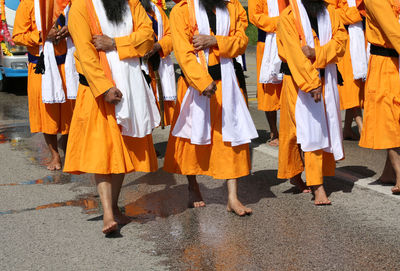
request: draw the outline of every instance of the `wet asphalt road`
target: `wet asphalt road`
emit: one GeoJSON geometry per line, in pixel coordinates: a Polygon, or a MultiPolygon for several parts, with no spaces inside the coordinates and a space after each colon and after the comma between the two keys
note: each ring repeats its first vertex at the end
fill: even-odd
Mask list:
{"type": "MultiPolygon", "coordinates": [[[[120,203],[126,213],[135,219],[132,223],[121,228],[120,234],[106,239],[100,232],[102,225],[101,208],[91,175],[72,176],[60,173],[49,173],[44,167],[48,155],[41,134],[29,134],[26,94],[23,87],[24,82],[19,82],[10,90],[0,93],[0,193],[0,270],[236,270],[400,270],[399,254],[400,250],[400,197],[390,196],[390,187],[377,184],[374,180],[379,176],[384,162],[385,154],[359,148],[356,142],[345,141],[346,159],[338,164],[338,177],[326,179],[326,188],[334,205],[327,207],[314,207],[310,194],[300,194],[287,182],[276,179],[277,159],[277,149],[264,146],[267,135],[264,114],[257,111],[255,102],[250,103],[251,112],[261,137],[252,143],[252,174],[239,181],[239,198],[255,210],[252,216],[241,218],[225,211],[227,197],[225,182],[203,176],[198,179],[207,207],[200,209],[187,209],[187,185],[184,177],[165,173],[161,169],[153,174],[133,173],[126,177],[120,203]]],[[[169,130],[156,129],[154,133],[154,143],[162,155],[165,150],[169,130]]],[[[163,157],[160,157],[158,166],[162,167],[163,157]]],[[[251,69],[247,76],[253,76],[251,69]]]]}

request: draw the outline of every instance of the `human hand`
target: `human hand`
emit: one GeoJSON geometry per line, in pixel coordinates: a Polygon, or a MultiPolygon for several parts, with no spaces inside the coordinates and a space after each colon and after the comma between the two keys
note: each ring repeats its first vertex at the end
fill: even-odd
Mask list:
{"type": "Polygon", "coordinates": [[[206,35],[194,35],[193,38],[193,44],[195,51],[200,51],[214,46],[217,45],[217,41],[215,37],[216,36],[206,35]]]}
{"type": "Polygon", "coordinates": [[[60,30],[57,31],[55,39],[57,40],[55,41],[59,41],[63,39],[64,39],[69,36],[69,31],[67,26],[63,26],[60,30]]]}
{"type": "Polygon", "coordinates": [[[105,51],[103,52],[111,51],[116,49],[115,40],[105,35],[94,35],[93,38],[93,44],[98,51],[105,51]]]}
{"type": "Polygon", "coordinates": [[[150,58],[152,56],[157,53],[162,49],[160,44],[157,41],[153,46],[151,50],[146,53],[143,58],[146,59],[150,58]]]}
{"type": "Polygon", "coordinates": [[[311,46],[305,45],[307,46],[303,46],[302,49],[303,52],[306,57],[311,60],[315,59],[316,55],[315,54],[315,49],[310,47],[311,46]]]}
{"type": "Polygon", "coordinates": [[[114,87],[111,88],[103,94],[105,101],[111,104],[117,105],[115,104],[117,104],[121,101],[122,97],[123,96],[121,92],[118,88],[114,87]]]}
{"type": "Polygon", "coordinates": [[[319,87],[315,89],[310,92],[311,96],[313,97],[315,102],[317,103],[321,101],[322,93],[322,86],[319,86],[319,87]]]}
{"type": "Polygon", "coordinates": [[[53,28],[51,28],[47,35],[46,40],[48,41],[55,42],[56,40],[57,29],[53,28]]]}
{"type": "Polygon", "coordinates": [[[215,81],[213,81],[202,93],[203,96],[208,96],[206,97],[211,98],[215,93],[215,92],[217,89],[215,81]]]}

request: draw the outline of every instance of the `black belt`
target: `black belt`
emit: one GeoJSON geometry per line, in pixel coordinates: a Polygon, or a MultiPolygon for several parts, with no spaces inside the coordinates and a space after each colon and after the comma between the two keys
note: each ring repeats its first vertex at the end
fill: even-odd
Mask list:
{"type": "Polygon", "coordinates": [[[399,57],[399,54],[395,49],[387,48],[382,47],[371,44],[370,51],[371,55],[376,55],[388,57],[399,57]]]}
{"type": "MultiPolygon", "coordinates": [[[[280,70],[281,74],[282,73],[285,75],[292,76],[292,74],[287,63],[283,62],[282,62],[280,70]]],[[[343,84],[343,78],[336,65],[337,73],[337,79],[338,85],[342,86],[343,84]]],[[[321,69],[319,70],[320,74],[320,76],[322,79],[325,75],[325,69],[321,69]]]]}
{"type": "MultiPolygon", "coordinates": [[[[36,56],[29,53],[28,54],[28,62],[35,64],[37,64],[40,58],[40,56],[36,56]]],[[[57,65],[65,64],[66,54],[64,54],[62,55],[55,56],[57,65]]]]}
{"type": "Polygon", "coordinates": [[[261,42],[265,42],[266,36],[267,33],[264,31],[260,29],[258,29],[258,41],[261,42]]]}
{"type": "Polygon", "coordinates": [[[89,84],[85,76],[81,74],[79,74],[79,83],[82,85],[89,87],[89,84]]]}

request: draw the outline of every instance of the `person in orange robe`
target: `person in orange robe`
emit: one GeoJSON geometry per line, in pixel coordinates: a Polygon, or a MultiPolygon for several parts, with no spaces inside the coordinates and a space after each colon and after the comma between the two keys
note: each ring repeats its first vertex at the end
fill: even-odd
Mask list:
{"type": "MultiPolygon", "coordinates": [[[[196,145],[191,143],[190,139],[173,136],[171,132],[168,142],[164,165],[164,170],[171,173],[186,175],[189,183],[189,207],[205,207],[195,175],[207,175],[217,179],[227,179],[228,191],[228,199],[227,210],[242,216],[252,212],[250,208],[245,207],[237,198],[237,178],[248,175],[250,170],[250,155],[248,143],[233,147],[229,143],[223,142],[222,133],[222,89],[221,80],[214,80],[208,72],[198,63],[195,52],[209,48],[208,66],[214,66],[220,63],[219,57],[233,58],[244,53],[249,39],[245,34],[238,15],[238,10],[232,2],[225,2],[230,18],[230,29],[229,36],[203,35],[195,35],[190,23],[188,2],[184,0],[175,5],[170,15],[171,29],[174,52],[183,74],[178,80],[177,95],[177,104],[175,108],[174,117],[171,127],[172,132],[181,111],[181,105],[190,85],[201,94],[210,98],[211,144],[205,145],[196,145]]],[[[211,1],[199,0],[212,14],[217,4],[222,5],[221,1],[211,1]]]]}
{"type": "MultiPolygon", "coordinates": [[[[160,6],[156,5],[162,17],[163,29],[163,37],[159,41],[157,36],[155,33],[155,39],[156,41],[150,51],[145,54],[144,58],[147,59],[154,57],[157,53],[159,57],[164,58],[170,55],[173,51],[171,35],[170,30],[169,20],[167,16],[163,10],[160,6]]],[[[175,105],[175,101],[164,101],[164,125],[167,126],[171,124],[173,116],[173,112],[175,105]]],[[[157,30],[157,19],[156,15],[152,9],[150,5],[150,0],[142,0],[141,2],[145,9],[148,15],[154,23],[153,24],[153,31],[156,32],[157,30]]],[[[153,68],[151,64],[149,66],[149,75],[151,79],[151,86],[153,90],[155,96],[158,97],[156,77],[153,68]]],[[[160,110],[159,100],[158,98],[157,103],[160,110]]]]}
{"type": "Polygon", "coordinates": [[[365,3],[367,13],[366,20],[366,34],[368,41],[371,45],[369,67],[365,90],[364,118],[363,129],[359,145],[364,148],[379,149],[387,149],[387,158],[384,170],[379,180],[384,183],[391,183],[395,185],[392,189],[393,194],[400,194],[400,84],[399,65],[400,43],[400,0],[366,0],[365,3]]]}
{"type": "MultiPolygon", "coordinates": [[[[282,84],[263,84],[259,82],[260,72],[264,51],[266,33],[275,33],[277,28],[278,17],[268,17],[268,7],[267,0],[249,0],[248,3],[249,19],[251,23],[255,25],[258,29],[257,54],[256,53],[257,67],[257,88],[258,110],[264,111],[270,127],[270,137],[267,142],[272,146],[279,146],[279,136],[277,122],[277,112],[280,108],[280,99],[282,84]]],[[[278,2],[280,13],[287,5],[286,0],[279,0],[278,2]]]]}
{"type": "MultiPolygon", "coordinates": [[[[77,70],[80,75],[80,84],[68,142],[67,153],[64,171],[73,174],[94,173],[104,213],[103,219],[104,225],[103,230],[105,234],[115,231],[118,227],[117,223],[128,224],[130,219],[123,215],[118,207],[118,198],[125,174],[133,171],[152,172],[157,171],[157,160],[151,134],[140,138],[122,135],[121,128],[117,123],[115,113],[115,104],[121,103],[122,93],[115,85],[105,66],[100,60],[100,53],[116,50],[120,60],[142,57],[153,45],[153,32],[151,22],[142,6],[138,0],[118,0],[113,1],[103,0],[97,4],[103,6],[107,16],[107,24],[125,24],[123,12],[130,9],[134,21],[131,35],[111,38],[106,35],[98,35],[98,31],[94,27],[99,24],[92,0],[74,0],[70,11],[69,20],[70,32],[76,47],[76,62],[77,70]]],[[[151,99],[155,102],[154,95],[151,99]]]]}
{"type": "MultiPolygon", "coordinates": [[[[349,36],[347,32],[348,39],[346,45],[345,53],[338,63],[338,67],[343,79],[343,85],[339,85],[339,91],[342,110],[346,110],[343,134],[345,139],[357,139],[357,137],[352,130],[352,123],[354,119],[358,127],[359,134],[361,134],[362,128],[362,114],[361,109],[363,105],[364,95],[364,83],[362,79],[354,80],[354,78],[350,52],[350,47],[349,36]]],[[[335,7],[344,25],[346,26],[363,21],[363,17],[365,17],[365,10],[363,1],[357,1],[357,7],[348,7],[347,0],[334,0],[331,4],[335,7]]]]}
{"type": "MultiPolygon", "coordinates": [[[[65,150],[75,101],[67,99],[64,103],[44,103],[42,100],[42,74],[35,74],[35,68],[39,58],[39,47],[44,44],[41,39],[41,34],[38,30],[35,22],[34,5],[34,0],[25,0],[20,3],[16,12],[13,33],[13,39],[16,44],[26,46],[28,50],[28,57],[29,61],[28,68],[28,84],[27,88],[29,108],[29,117],[31,133],[43,133],[47,145],[52,155],[47,167],[50,170],[61,170],[61,159],[58,149],[57,134],[61,134],[60,143],[65,155],[65,150]]],[[[65,84],[65,72],[64,67],[65,57],[67,50],[65,38],[69,35],[67,26],[56,29],[51,29],[46,39],[53,42],[57,62],[64,88],[65,96],[67,96],[65,84]]]]}
{"type": "MultiPolygon", "coordinates": [[[[331,205],[323,186],[323,176],[335,176],[335,161],[332,153],[326,152],[322,149],[313,151],[303,152],[297,142],[296,113],[296,104],[298,97],[299,89],[313,96],[316,102],[320,102],[324,79],[321,79],[317,69],[323,69],[329,64],[338,62],[339,57],[343,56],[346,37],[345,29],[333,7],[328,7],[332,28],[332,39],[323,46],[319,46],[319,39],[315,29],[319,26],[314,25],[313,30],[315,49],[312,49],[308,46],[301,46],[300,36],[296,26],[296,22],[292,6],[288,6],[280,16],[277,28],[277,39],[279,55],[283,61],[282,66],[284,74],[281,100],[280,133],[278,179],[288,179],[305,191],[306,187],[301,178],[301,174],[305,170],[307,186],[312,187],[315,195],[315,205],[331,205]]],[[[309,17],[316,21],[317,11],[321,12],[326,5],[324,1],[302,0],[310,5],[319,5],[319,9],[315,8],[314,12],[309,11],[305,5],[309,17]]]]}

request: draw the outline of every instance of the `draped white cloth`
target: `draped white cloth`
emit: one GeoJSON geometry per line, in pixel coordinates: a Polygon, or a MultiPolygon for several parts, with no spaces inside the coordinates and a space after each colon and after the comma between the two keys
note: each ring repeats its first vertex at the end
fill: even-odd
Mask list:
{"type": "MultiPolygon", "coordinates": [[[[222,84],[222,136],[224,142],[230,142],[232,147],[252,142],[251,139],[258,137],[257,131],[255,127],[242,94],[239,87],[235,73],[232,59],[220,57],[222,84]]],[[[210,100],[205,96],[199,94],[199,92],[190,86],[187,91],[181,105],[181,111],[174,128],[172,132],[172,136],[190,139],[192,144],[201,145],[211,144],[210,100]]],[[[229,36],[230,22],[230,17],[227,8],[216,8],[216,25],[217,31],[216,35],[225,36],[229,36]]],[[[200,34],[210,35],[210,28],[206,10],[199,2],[199,0],[194,0],[195,12],[195,16],[200,34]]],[[[204,50],[208,62],[209,50],[204,50]]]]}
{"type": "MultiPolygon", "coordinates": [[[[106,52],[107,59],[112,73],[112,77],[117,87],[123,94],[122,100],[115,106],[116,122],[122,126],[122,135],[141,138],[151,134],[153,128],[157,127],[160,122],[160,117],[153,92],[147,84],[141,71],[139,58],[131,58],[120,60],[117,50],[106,52]]],[[[108,20],[103,4],[101,0],[92,0],[97,15],[101,26],[102,33],[112,38],[126,36],[132,33],[133,29],[133,24],[131,10],[127,1],[126,4],[126,10],[121,23],[116,24],[108,20]]]]}
{"type": "MultiPolygon", "coordinates": [[[[266,84],[270,83],[274,84],[278,84],[283,80],[283,75],[280,71],[282,61],[279,57],[276,39],[276,33],[266,33],[265,44],[261,65],[259,79],[259,83],[263,83],[266,84]]],[[[268,8],[268,17],[275,17],[279,16],[279,9],[278,0],[267,0],[268,8]]]]}
{"type": "MultiPolygon", "coordinates": [[[[43,52],[44,56],[45,72],[42,76],[42,102],[51,104],[54,103],[64,103],[66,100],[61,77],[56,60],[53,43],[50,41],[45,41],[44,46],[39,46],[39,54],[43,52]]],[[[41,18],[39,0],[34,0],[34,11],[37,28],[40,33],[42,31],[41,18]]]]}
{"type": "MultiPolygon", "coordinates": [[[[335,160],[341,160],[344,156],[341,122],[340,105],[337,84],[337,72],[335,64],[328,64],[325,68],[324,100],[326,105],[326,109],[323,102],[316,103],[309,93],[307,93],[299,89],[295,112],[297,135],[297,143],[301,145],[301,149],[306,152],[322,149],[327,152],[333,153],[335,160]]],[[[322,47],[332,39],[332,27],[329,13],[326,8],[317,18],[320,43],[322,47]]],[[[314,42],[312,30],[309,18],[301,0],[297,0],[300,13],[301,21],[305,36],[307,45],[314,48],[314,42]]]]}
{"type": "MultiPolygon", "coordinates": [[[[348,32],[349,32],[350,52],[353,74],[355,80],[360,79],[365,80],[367,75],[368,65],[368,60],[365,45],[365,37],[362,22],[357,22],[357,23],[349,25],[348,32]]],[[[356,7],[356,0],[347,0],[349,7],[356,7]]]]}
{"type": "MultiPolygon", "coordinates": [[[[76,49],[70,36],[66,37],[67,49],[65,64],[64,66],[65,70],[65,73],[67,93],[67,98],[70,99],[76,99],[79,85],[79,75],[77,71],[76,70],[74,54],[76,49]]],[[[66,20],[66,25],[68,25],[68,19],[70,7],[70,5],[69,5],[65,8],[64,12],[66,20]]]]}
{"type": "MultiPolygon", "coordinates": [[[[163,94],[164,101],[176,101],[176,86],[175,73],[173,63],[169,55],[164,58],[161,58],[158,73],[159,71],[160,78],[163,94]]],[[[152,8],[156,16],[158,28],[158,40],[162,39],[164,35],[163,23],[162,16],[158,8],[154,3],[150,1],[152,8]]],[[[157,94],[159,93],[157,90],[157,94]]]]}

